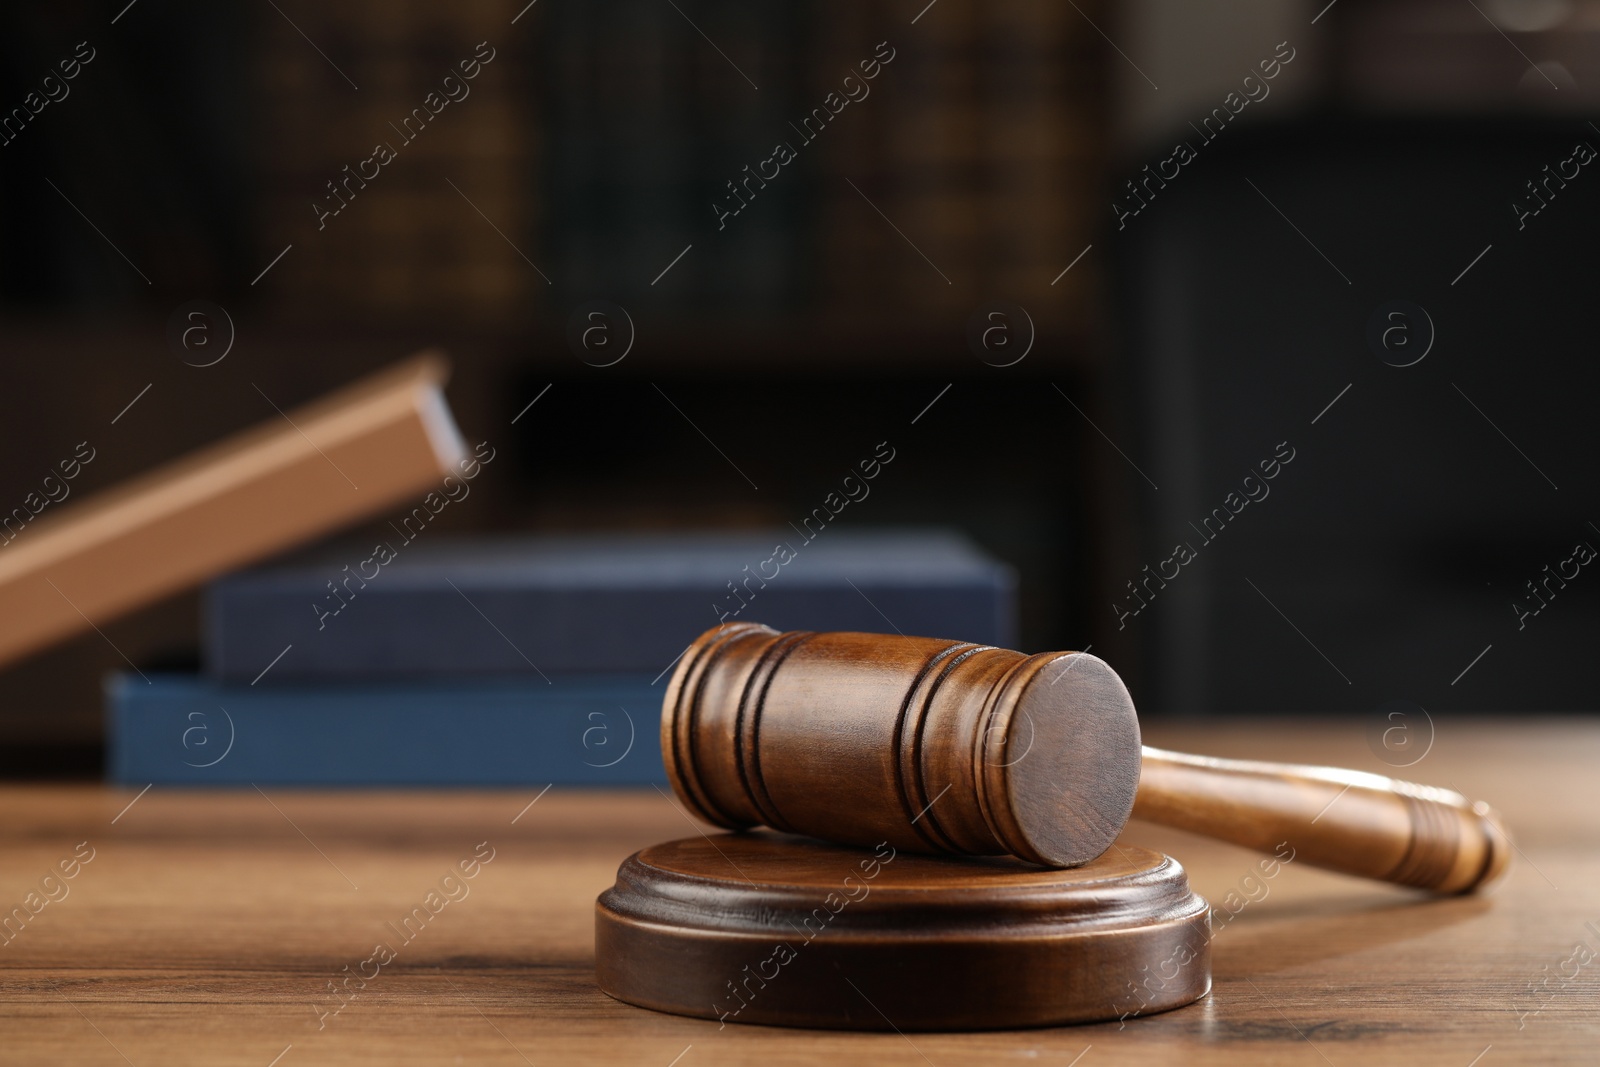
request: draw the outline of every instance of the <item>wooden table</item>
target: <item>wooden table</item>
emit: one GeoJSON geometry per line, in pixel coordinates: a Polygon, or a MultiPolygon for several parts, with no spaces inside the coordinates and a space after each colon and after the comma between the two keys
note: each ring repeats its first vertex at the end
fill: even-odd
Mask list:
{"type": "MultiPolygon", "coordinates": [[[[626,855],[647,843],[697,832],[682,811],[658,792],[352,792],[112,790],[90,785],[0,787],[0,908],[49,900],[0,937],[0,1062],[157,1065],[191,1063],[290,1067],[331,1062],[561,1064],[869,1064],[1144,1063],[1433,1064],[1453,1066],[1600,1061],[1600,725],[1577,721],[1441,723],[1430,752],[1407,774],[1496,803],[1517,835],[1520,852],[1506,881],[1488,897],[1442,900],[1290,865],[1271,880],[1250,881],[1257,859],[1237,849],[1134,823],[1123,838],[1175,854],[1213,905],[1247,900],[1216,934],[1214,991],[1193,1007],[1128,1022],[1017,1032],[900,1035],[806,1032],[681,1019],[608,1000],[592,983],[592,903],[626,855]],[[395,930],[417,908],[423,914],[407,942],[395,930]],[[40,884],[62,861],[76,876],[40,884]],[[329,989],[355,973],[345,986],[357,995],[341,1001],[329,989]],[[400,947],[387,962],[373,954],[378,942],[400,947]]],[[[1360,723],[1309,727],[1266,722],[1200,729],[1148,729],[1150,743],[1219,755],[1324,762],[1383,772],[1360,723]]]]}

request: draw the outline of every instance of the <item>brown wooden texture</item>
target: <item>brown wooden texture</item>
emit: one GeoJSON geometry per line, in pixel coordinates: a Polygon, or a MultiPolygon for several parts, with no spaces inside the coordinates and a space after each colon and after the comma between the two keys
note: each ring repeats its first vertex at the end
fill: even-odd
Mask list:
{"type": "MultiPolygon", "coordinates": [[[[629,793],[564,790],[509,792],[314,793],[153,789],[128,808],[137,790],[0,786],[0,908],[9,912],[85,840],[95,857],[0,950],[0,1064],[221,1065],[296,1067],[306,1064],[636,1064],[687,1067],[727,1064],[979,1067],[994,1064],[1184,1064],[1403,1064],[1414,1067],[1520,1064],[1591,1064],[1600,1038],[1600,958],[1573,950],[1600,951],[1600,726],[1593,720],[1452,721],[1435,711],[1438,737],[1414,772],[1497,802],[1519,834],[1510,873],[1484,897],[1436,897],[1288,863],[1268,878],[1257,853],[1134,820],[1119,841],[1178,856],[1195,890],[1214,905],[1213,991],[1194,1006],[1125,1022],[985,1033],[844,1033],[744,1027],[656,1013],[613,1001],[594,985],[594,904],[630,852],[693,831],[682,808],[652,789],[629,793]],[[337,1005],[325,986],[361,964],[481,840],[497,850],[492,861],[343,1010],[318,1031],[317,1006],[337,1005]]],[[[1359,722],[1316,726],[1258,722],[1146,729],[1154,744],[1233,757],[1320,761],[1385,772],[1359,722]]]]}
{"type": "MultiPolygon", "coordinates": [[[[1482,723],[1435,713],[1440,727],[1431,751],[1412,771],[1469,794],[1493,796],[1519,835],[1512,870],[1488,895],[1443,898],[1285,863],[1269,878],[1257,853],[1134,820],[1119,842],[1173,854],[1214,909],[1213,991],[1194,1006],[1142,1019],[1039,1030],[943,1034],[860,1034],[718,1024],[634,1008],[607,997],[594,984],[594,905],[626,856],[653,843],[694,833],[685,811],[655,790],[614,793],[578,789],[512,792],[313,793],[152,789],[131,805],[138,791],[90,787],[0,786],[0,907],[8,912],[87,840],[95,856],[0,952],[0,1064],[213,1065],[256,1067],[341,1063],[555,1065],[732,1065],[868,1064],[874,1067],[981,1067],[1007,1063],[1229,1067],[1267,1062],[1318,1067],[1381,1063],[1451,1067],[1594,1062],[1600,1030],[1600,796],[1600,725],[1591,720],[1482,723]],[[496,857],[339,1013],[318,1030],[317,1006],[337,1005],[326,985],[358,969],[448,871],[487,840],[496,857]]],[[[1263,723],[1145,728],[1152,744],[1240,758],[1318,761],[1383,772],[1359,721],[1336,725],[1263,723]]]]}
{"type": "Polygon", "coordinates": [[[1271,762],[1222,760],[1146,748],[1134,813],[1140,818],[1201,833],[1264,852],[1287,840],[1299,862],[1444,893],[1469,892],[1502,876],[1509,862],[1512,848],[1497,813],[1481,802],[1474,804],[1452,791],[1360,772],[1271,762]]]}
{"type": "Polygon", "coordinates": [[[377,512],[437,484],[467,454],[440,392],[447,371],[442,358],[425,354],[286,414],[268,412],[261,424],[31,523],[0,551],[0,665],[219,574],[256,561],[377,512]]]}
{"type": "Polygon", "coordinates": [[[1103,853],[1133,811],[1142,817],[1269,852],[1286,840],[1303,863],[1446,893],[1471,891],[1503,874],[1512,848],[1494,812],[1452,791],[1327,767],[1227,761],[1143,748],[1131,697],[1114,671],[1097,657],[1071,652],[1024,654],[947,640],[861,633],[781,633],[753,622],[709,629],[688,648],[676,668],[663,702],[662,745],[668,774],[680,799],[705,820],[733,829],[761,825],[859,845],[885,839],[897,848],[981,856],[1005,853],[1052,867],[1078,865],[1103,853]]]}
{"type": "Polygon", "coordinates": [[[1163,855],[1129,845],[1067,870],[1042,868],[1011,858],[938,858],[899,852],[885,842],[868,851],[767,832],[690,837],[647,848],[626,860],[596,907],[596,977],[603,991],[631,1004],[719,1021],[852,1030],[960,1030],[1005,1029],[1135,1017],[1189,1005],[1208,991],[1211,978],[1207,903],[1192,892],[1180,864],[1163,855]]]}
{"type": "Polygon", "coordinates": [[[731,828],[760,825],[863,845],[885,840],[899,849],[976,855],[1012,854],[1042,865],[1069,866],[1092,860],[1107,848],[1128,818],[1139,776],[1139,728],[1131,699],[1117,674],[1094,656],[1058,652],[1035,656],[962,642],[856,633],[780,633],[759,624],[737,623],[709,629],[682,656],[663,697],[662,747],[668,772],[680,799],[705,820],[731,828]]]}

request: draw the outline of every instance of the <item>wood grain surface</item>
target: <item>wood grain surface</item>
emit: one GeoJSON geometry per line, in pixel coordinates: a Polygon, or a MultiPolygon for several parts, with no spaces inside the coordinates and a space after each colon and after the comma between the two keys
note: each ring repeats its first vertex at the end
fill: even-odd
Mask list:
{"type": "Polygon", "coordinates": [[[0,910],[49,901],[0,935],[0,1063],[274,1065],[346,1063],[671,1064],[1063,1064],[1406,1064],[1410,1067],[1595,1062],[1600,1046],[1600,726],[1588,721],[1465,722],[1441,720],[1424,759],[1402,771],[1373,755],[1363,722],[1300,727],[1273,722],[1145,731],[1151,744],[1229,757],[1317,762],[1425,779],[1495,804],[1519,845],[1507,878],[1484,896],[1445,899],[1284,862],[1270,877],[1258,853],[1133,821],[1120,841],[1173,854],[1215,909],[1213,993],[1185,1009],[1128,1021],[1036,1030],[945,1034],[855,1034],[719,1024],[636,1009],[607,998],[593,982],[594,902],[629,853],[692,832],[688,815],[663,794],[550,790],[472,793],[132,792],[89,786],[0,786],[0,910]],[[360,995],[340,1000],[328,988],[359,972],[347,985],[360,995]]]}

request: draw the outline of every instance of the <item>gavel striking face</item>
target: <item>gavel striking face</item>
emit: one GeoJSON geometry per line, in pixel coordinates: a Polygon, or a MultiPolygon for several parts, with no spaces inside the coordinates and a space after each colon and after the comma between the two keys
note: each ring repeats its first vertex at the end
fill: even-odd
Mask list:
{"type": "Polygon", "coordinates": [[[1446,893],[1471,891],[1504,871],[1510,844],[1493,812],[1454,793],[1358,772],[1190,756],[1142,747],[1135,706],[1117,674],[1096,656],[1067,652],[1033,655],[947,640],[849,633],[779,632],[758,624],[735,622],[706,631],[682,656],[664,697],[662,744],[668,775],[679,798],[707,822],[734,829],[759,826],[865,846],[883,842],[911,851],[1013,856],[1048,867],[1086,864],[1109,848],[1131,815],[1269,852],[1287,840],[1300,862],[1446,893]]]}

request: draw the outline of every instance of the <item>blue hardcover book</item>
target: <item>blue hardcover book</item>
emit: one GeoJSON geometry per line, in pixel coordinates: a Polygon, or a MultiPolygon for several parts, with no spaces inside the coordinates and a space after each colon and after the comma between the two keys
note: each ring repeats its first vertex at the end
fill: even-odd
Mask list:
{"type": "Polygon", "coordinates": [[[660,706],[666,680],[653,685],[649,676],[590,679],[503,679],[454,683],[305,687],[225,686],[195,675],[119,673],[107,678],[107,778],[116,784],[142,785],[447,786],[641,785],[665,782],[659,740],[660,706]]]}
{"type": "Polygon", "coordinates": [[[364,551],[334,552],[225,577],[210,585],[206,599],[205,671],[220,681],[268,685],[489,675],[660,674],[704,629],[731,619],[762,622],[780,629],[890,631],[1011,647],[1015,642],[1014,574],[959,535],[942,530],[820,531],[809,540],[800,533],[558,537],[445,540],[406,529],[364,551]]]}

